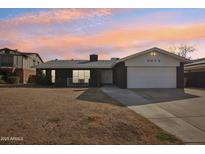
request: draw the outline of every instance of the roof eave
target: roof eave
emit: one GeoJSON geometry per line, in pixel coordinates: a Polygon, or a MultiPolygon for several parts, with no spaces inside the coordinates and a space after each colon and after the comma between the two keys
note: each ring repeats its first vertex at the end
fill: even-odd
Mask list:
{"type": "Polygon", "coordinates": [[[185,58],[170,52],[166,51],[166,50],[155,47],[148,49],[141,52],[136,53],[129,56],[123,58],[118,61],[119,62],[125,61],[133,58],[147,53],[153,51],[158,51],[158,52],[166,54],[174,58],[179,60],[184,63],[188,63],[193,61],[190,60],[185,58]]]}
{"type": "Polygon", "coordinates": [[[111,69],[114,67],[34,67],[37,69],[111,69]]]}

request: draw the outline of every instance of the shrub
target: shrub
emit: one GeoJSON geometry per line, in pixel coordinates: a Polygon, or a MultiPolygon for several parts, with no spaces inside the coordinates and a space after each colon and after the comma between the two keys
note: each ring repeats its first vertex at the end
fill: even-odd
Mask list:
{"type": "Polygon", "coordinates": [[[5,80],[5,76],[0,74],[0,80],[5,80]]]}
{"type": "Polygon", "coordinates": [[[45,75],[37,75],[36,82],[41,85],[51,85],[51,81],[50,83],[48,79],[45,75]]]}
{"type": "Polygon", "coordinates": [[[0,80],[0,84],[6,84],[6,81],[1,79],[0,80]]]}
{"type": "Polygon", "coordinates": [[[161,133],[156,136],[159,140],[163,141],[167,141],[174,142],[177,140],[175,136],[169,134],[161,133]]]}
{"type": "Polygon", "coordinates": [[[28,83],[36,83],[36,75],[30,75],[28,79],[28,83]]]}
{"type": "Polygon", "coordinates": [[[5,76],[0,74],[0,84],[6,84],[5,77],[5,76]]]}
{"type": "Polygon", "coordinates": [[[18,84],[20,80],[21,79],[17,76],[9,76],[7,80],[8,82],[9,83],[14,84],[18,84]]]}

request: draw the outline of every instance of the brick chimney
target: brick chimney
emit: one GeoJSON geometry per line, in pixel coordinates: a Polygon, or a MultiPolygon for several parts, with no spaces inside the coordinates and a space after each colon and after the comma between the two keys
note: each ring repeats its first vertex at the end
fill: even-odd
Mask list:
{"type": "Polygon", "coordinates": [[[98,55],[94,54],[91,54],[90,57],[90,61],[98,61],[98,55]]]}

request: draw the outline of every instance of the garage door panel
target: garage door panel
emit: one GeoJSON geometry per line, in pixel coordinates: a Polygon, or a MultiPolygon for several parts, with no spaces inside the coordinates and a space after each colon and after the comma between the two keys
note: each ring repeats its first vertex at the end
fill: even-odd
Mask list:
{"type": "Polygon", "coordinates": [[[127,72],[127,87],[130,88],[176,88],[176,68],[174,67],[165,68],[161,67],[128,67],[127,72]]]}

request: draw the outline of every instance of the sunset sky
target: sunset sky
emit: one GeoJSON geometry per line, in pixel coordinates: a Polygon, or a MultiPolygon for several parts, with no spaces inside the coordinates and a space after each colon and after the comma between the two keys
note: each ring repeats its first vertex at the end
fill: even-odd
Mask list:
{"type": "Polygon", "coordinates": [[[205,57],[205,9],[0,9],[0,48],[7,47],[13,49],[17,49],[24,52],[36,52],[40,54],[45,61],[58,58],[59,59],[88,59],[88,55],[94,53],[99,54],[99,59],[109,59],[112,57],[123,57],[155,46],[165,49],[183,44],[192,45],[196,47],[197,51],[191,55],[192,59],[205,57]]]}

